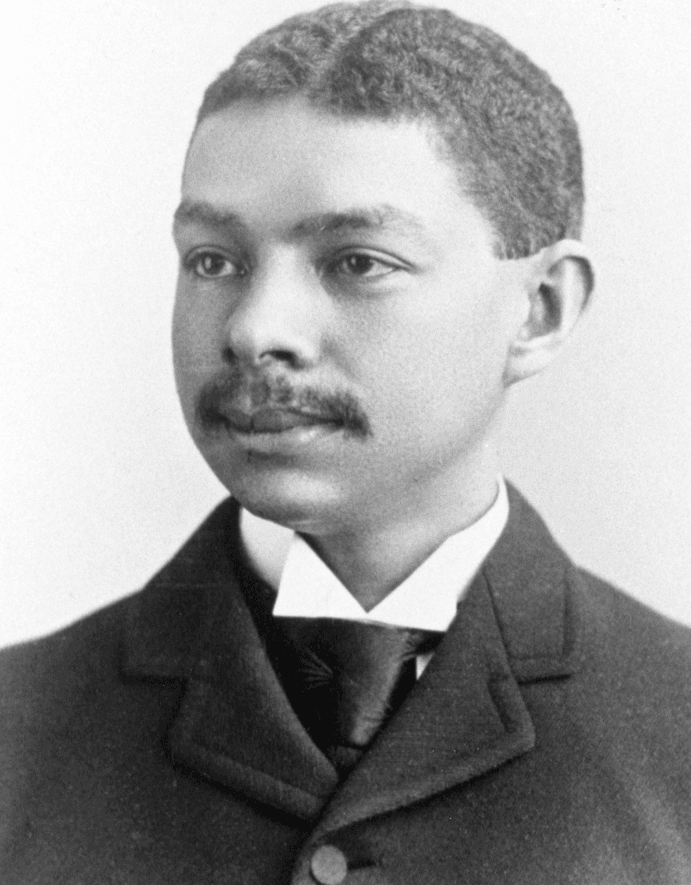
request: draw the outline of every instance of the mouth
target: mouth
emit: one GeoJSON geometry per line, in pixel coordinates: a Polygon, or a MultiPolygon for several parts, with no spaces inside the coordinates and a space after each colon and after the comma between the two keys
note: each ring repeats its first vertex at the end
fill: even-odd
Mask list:
{"type": "Polygon", "coordinates": [[[271,379],[262,377],[249,381],[240,375],[231,373],[206,383],[199,392],[195,410],[195,425],[205,435],[229,434],[245,448],[267,447],[272,450],[299,447],[337,434],[364,442],[372,433],[368,418],[357,399],[349,392],[340,390],[324,391],[308,386],[297,388],[287,379],[271,379]]]}
{"type": "Polygon", "coordinates": [[[239,434],[280,434],[305,428],[322,427],[332,429],[338,429],[339,425],[333,418],[317,413],[303,410],[287,409],[272,407],[262,407],[250,412],[245,412],[240,409],[226,406],[222,409],[221,416],[227,428],[239,434]]]}

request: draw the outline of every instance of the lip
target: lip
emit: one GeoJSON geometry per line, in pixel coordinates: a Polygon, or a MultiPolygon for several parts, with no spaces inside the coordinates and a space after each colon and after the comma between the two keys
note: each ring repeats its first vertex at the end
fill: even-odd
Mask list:
{"type": "Polygon", "coordinates": [[[233,407],[225,407],[222,413],[232,430],[241,435],[248,435],[281,434],[308,428],[314,428],[318,427],[336,429],[338,425],[332,420],[320,414],[301,410],[283,409],[272,407],[262,407],[249,413],[233,407]]]}
{"type": "Polygon", "coordinates": [[[281,463],[310,455],[315,455],[325,445],[330,447],[342,429],[341,424],[323,419],[306,420],[306,416],[301,415],[302,420],[296,423],[288,418],[285,412],[281,416],[263,417],[261,422],[251,422],[250,426],[255,429],[244,430],[239,428],[228,419],[228,436],[247,454],[263,460],[268,458],[272,461],[278,459],[281,463]],[[260,424],[274,429],[259,430],[260,424]],[[276,429],[280,425],[284,429],[276,429]]]}

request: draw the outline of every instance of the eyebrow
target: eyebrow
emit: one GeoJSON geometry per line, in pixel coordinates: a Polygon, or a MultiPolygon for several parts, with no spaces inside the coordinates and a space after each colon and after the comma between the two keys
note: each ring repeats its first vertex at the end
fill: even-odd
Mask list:
{"type": "MultiPolygon", "coordinates": [[[[368,207],[355,207],[339,212],[318,213],[298,221],[290,230],[288,236],[290,240],[295,240],[343,231],[374,230],[393,228],[405,234],[411,234],[420,237],[427,233],[422,218],[405,210],[386,204],[368,207]]],[[[237,213],[216,206],[206,201],[194,201],[183,199],[174,214],[174,221],[179,224],[192,224],[196,223],[217,228],[246,231],[248,227],[237,213]]]]}
{"type": "Polygon", "coordinates": [[[297,223],[292,231],[296,237],[335,233],[345,230],[374,230],[390,227],[401,231],[422,234],[425,228],[422,219],[411,213],[393,206],[384,204],[371,207],[357,207],[341,212],[333,212],[318,214],[307,218],[297,223]]]}
{"type": "Polygon", "coordinates": [[[219,208],[206,201],[191,201],[184,198],[175,211],[173,218],[175,225],[196,224],[219,228],[246,229],[245,225],[238,214],[219,208]]]}

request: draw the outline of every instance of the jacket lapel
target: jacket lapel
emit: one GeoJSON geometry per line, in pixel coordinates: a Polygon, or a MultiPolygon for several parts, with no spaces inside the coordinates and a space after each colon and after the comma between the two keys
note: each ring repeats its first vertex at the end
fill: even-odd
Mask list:
{"type": "Polygon", "coordinates": [[[488,772],[532,749],[535,743],[534,727],[520,691],[520,683],[570,675],[579,663],[578,616],[570,588],[571,564],[550,536],[541,519],[515,490],[510,487],[510,519],[501,537],[460,604],[458,615],[420,681],[327,808],[315,836],[422,800],[488,772]]]}
{"type": "Polygon", "coordinates": [[[577,618],[569,590],[570,566],[537,515],[512,488],[508,525],[459,607],[459,613],[422,678],[340,789],[335,770],[302,728],[273,673],[237,583],[232,552],[238,541],[237,506],[231,501],[221,505],[182,550],[133,603],[133,616],[126,645],[125,670],[131,675],[184,680],[187,686],[168,740],[172,756],[205,776],[247,796],[307,820],[322,815],[319,833],[413,803],[477,777],[530,750],[535,742],[534,730],[520,691],[520,682],[568,675],[578,663],[577,618]]]}
{"type": "Polygon", "coordinates": [[[133,601],[125,642],[122,667],[127,677],[177,679],[185,683],[185,690],[167,742],[173,759],[240,794],[308,820],[317,816],[338,783],[337,772],[311,740],[294,713],[270,665],[238,585],[233,559],[233,548],[237,549],[239,507],[229,500],[221,504],[184,547],[133,601]]]}
{"type": "Polygon", "coordinates": [[[466,598],[452,627],[438,648],[424,675],[334,798],[318,830],[327,831],[419,801],[476,777],[531,749],[534,743],[534,733],[531,721],[510,668],[484,579],[480,578],[466,598]]]}
{"type": "Polygon", "coordinates": [[[269,663],[246,605],[238,594],[226,594],[229,603],[220,614],[209,642],[202,651],[189,683],[175,723],[170,733],[170,746],[173,757],[208,777],[254,799],[308,820],[318,815],[338,782],[336,771],[308,736],[289,703],[269,663]]]}
{"type": "Polygon", "coordinates": [[[509,659],[512,671],[519,682],[570,676],[579,667],[581,660],[582,614],[576,589],[577,580],[575,567],[554,540],[539,515],[513,487],[508,486],[510,507],[509,521],[500,539],[481,569],[480,576],[486,581],[491,597],[498,625],[509,659]]]}

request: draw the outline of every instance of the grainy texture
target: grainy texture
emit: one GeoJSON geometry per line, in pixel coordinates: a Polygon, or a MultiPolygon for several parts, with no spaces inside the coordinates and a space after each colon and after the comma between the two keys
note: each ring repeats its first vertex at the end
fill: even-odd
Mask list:
{"type": "Polygon", "coordinates": [[[691,879],[691,634],[571,565],[530,507],[512,490],[510,523],[462,603],[458,616],[420,682],[348,779],[339,786],[335,771],[307,737],[279,688],[238,588],[234,570],[238,507],[224,503],[145,590],[51,637],[0,654],[0,877],[5,885],[122,883],[126,885],[311,882],[310,858],[322,843],[338,847],[350,864],[345,883],[540,885],[686,885],[691,879]]]}

